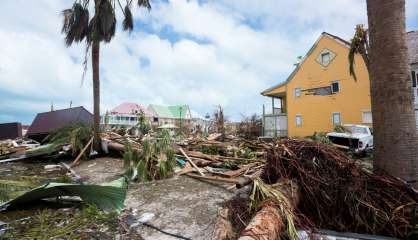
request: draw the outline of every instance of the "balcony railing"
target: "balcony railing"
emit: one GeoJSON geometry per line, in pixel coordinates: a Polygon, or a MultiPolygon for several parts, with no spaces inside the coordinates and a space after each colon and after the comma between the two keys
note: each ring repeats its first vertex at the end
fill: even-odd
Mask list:
{"type": "Polygon", "coordinates": [[[282,113],[280,114],[264,114],[262,119],[263,121],[263,136],[266,137],[287,137],[288,135],[287,120],[287,114],[282,113]]]}

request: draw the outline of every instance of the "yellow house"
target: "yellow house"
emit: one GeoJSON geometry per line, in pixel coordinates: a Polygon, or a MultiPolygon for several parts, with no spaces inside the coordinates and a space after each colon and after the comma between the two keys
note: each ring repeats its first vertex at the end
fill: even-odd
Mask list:
{"type": "Polygon", "coordinates": [[[348,58],[350,43],[336,36],[323,32],[319,38],[290,75],[287,80],[262,92],[261,94],[272,98],[273,106],[272,114],[263,114],[264,136],[278,136],[301,137],[312,135],[316,132],[324,132],[332,130],[335,125],[346,124],[364,124],[368,125],[372,123],[371,110],[370,83],[366,66],[360,55],[355,56],[355,70],[357,77],[357,81],[350,75],[348,58]]]}

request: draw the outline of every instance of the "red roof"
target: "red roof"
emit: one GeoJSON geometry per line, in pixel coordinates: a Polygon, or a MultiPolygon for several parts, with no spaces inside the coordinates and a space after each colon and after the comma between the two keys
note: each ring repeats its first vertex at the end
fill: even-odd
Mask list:
{"type": "Polygon", "coordinates": [[[137,114],[141,111],[145,113],[146,116],[152,116],[152,114],[149,110],[142,106],[135,103],[125,102],[123,103],[111,110],[110,114],[127,114],[132,115],[137,114]]]}

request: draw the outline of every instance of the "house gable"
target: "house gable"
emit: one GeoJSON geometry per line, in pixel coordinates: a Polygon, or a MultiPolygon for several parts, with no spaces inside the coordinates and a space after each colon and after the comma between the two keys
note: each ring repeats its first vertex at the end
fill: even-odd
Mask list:
{"type": "Polygon", "coordinates": [[[355,69],[357,76],[357,81],[349,74],[349,63],[348,58],[349,48],[348,44],[337,39],[323,34],[319,40],[310,51],[286,85],[287,90],[286,92],[288,116],[288,127],[289,135],[294,136],[306,136],[311,135],[315,132],[325,132],[333,129],[332,115],[338,113],[341,118],[341,123],[347,123],[362,124],[362,111],[371,111],[370,96],[370,83],[367,69],[363,60],[360,55],[355,55],[355,69]],[[328,64],[321,64],[318,60],[324,52],[328,52],[332,53],[328,64]],[[303,117],[303,127],[296,127],[295,122],[296,115],[303,117]],[[300,97],[295,97],[294,93],[294,89],[300,89],[300,97]]]}
{"type": "MultiPolygon", "coordinates": [[[[282,91],[286,89],[286,85],[290,82],[303,66],[307,59],[312,57],[312,55],[314,55],[316,60],[320,55],[321,54],[317,52],[319,43],[325,39],[327,39],[333,41],[337,44],[348,49],[349,49],[350,45],[350,43],[334,35],[324,32],[321,35],[313,45],[302,59],[301,61],[296,67],[285,81],[278,84],[261,92],[262,95],[267,96],[273,96],[277,93],[282,91]]],[[[321,49],[321,53],[325,50],[332,52],[332,59],[335,58],[336,53],[335,53],[325,47],[321,49]]],[[[326,67],[328,66],[323,66],[326,67]]]]}

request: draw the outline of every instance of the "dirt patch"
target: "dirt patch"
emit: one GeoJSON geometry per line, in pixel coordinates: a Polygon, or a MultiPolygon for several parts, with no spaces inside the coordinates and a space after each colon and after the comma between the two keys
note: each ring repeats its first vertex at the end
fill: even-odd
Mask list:
{"type": "Polygon", "coordinates": [[[118,178],[124,174],[123,164],[123,160],[119,158],[103,157],[86,161],[82,161],[79,165],[73,168],[76,173],[82,178],[85,183],[95,184],[99,184],[104,182],[108,182],[114,180],[118,178]]]}

